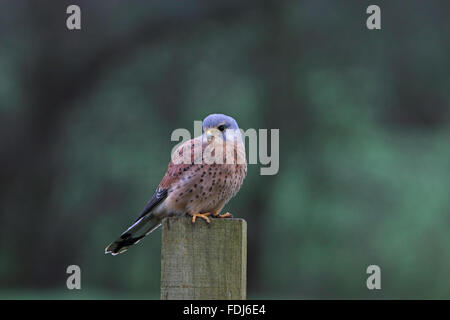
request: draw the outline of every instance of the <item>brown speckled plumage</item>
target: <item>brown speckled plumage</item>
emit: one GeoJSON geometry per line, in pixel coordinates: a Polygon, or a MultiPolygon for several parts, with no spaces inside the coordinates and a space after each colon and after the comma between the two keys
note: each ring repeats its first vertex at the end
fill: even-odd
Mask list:
{"type": "MultiPolygon", "coordinates": [[[[219,213],[227,202],[238,192],[246,175],[247,167],[245,160],[245,151],[244,146],[240,143],[235,143],[230,147],[236,151],[231,164],[224,163],[220,164],[215,163],[211,164],[207,164],[203,163],[199,164],[194,163],[195,158],[192,154],[191,163],[187,164],[174,164],[172,160],[169,164],[167,172],[160,184],[158,189],[168,189],[168,195],[165,201],[167,209],[177,213],[219,213]]],[[[174,152],[178,152],[180,157],[183,157],[183,148],[187,145],[193,145],[194,142],[202,139],[201,135],[195,139],[186,142],[174,152]]],[[[208,144],[203,144],[203,152],[208,144]]],[[[217,147],[221,146],[222,141],[217,143],[217,147]]]]}
{"type": "Polygon", "coordinates": [[[203,130],[208,129],[208,137],[204,134],[191,140],[187,141],[178,147],[173,154],[166,173],[155,192],[133,225],[129,228],[114,242],[105,249],[106,253],[118,254],[126,251],[128,247],[138,242],[144,237],[160,226],[162,219],[168,216],[190,214],[193,218],[193,223],[198,216],[210,222],[206,215],[211,215],[219,218],[221,210],[232,197],[239,191],[247,172],[247,167],[245,149],[236,121],[232,118],[224,115],[210,115],[203,121],[203,130]]]}

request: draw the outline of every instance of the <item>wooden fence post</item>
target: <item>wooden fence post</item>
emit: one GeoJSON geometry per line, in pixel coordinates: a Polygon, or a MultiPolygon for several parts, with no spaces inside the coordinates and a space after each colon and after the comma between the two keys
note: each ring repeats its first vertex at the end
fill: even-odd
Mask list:
{"type": "Polygon", "coordinates": [[[218,299],[246,299],[246,271],[247,249],[247,228],[246,221],[242,219],[211,219],[210,225],[199,218],[194,225],[189,217],[173,217],[164,219],[162,231],[161,266],[161,299],[190,299],[195,300],[218,299]]]}

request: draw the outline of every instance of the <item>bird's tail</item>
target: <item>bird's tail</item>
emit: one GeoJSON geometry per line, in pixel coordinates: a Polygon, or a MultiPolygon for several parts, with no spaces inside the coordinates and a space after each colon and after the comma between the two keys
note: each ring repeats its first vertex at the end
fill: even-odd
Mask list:
{"type": "Polygon", "coordinates": [[[111,253],[113,255],[117,255],[124,252],[131,246],[139,242],[143,238],[156,229],[161,225],[161,219],[156,218],[151,212],[139,219],[131,226],[116,240],[106,247],[105,254],[111,253]]]}

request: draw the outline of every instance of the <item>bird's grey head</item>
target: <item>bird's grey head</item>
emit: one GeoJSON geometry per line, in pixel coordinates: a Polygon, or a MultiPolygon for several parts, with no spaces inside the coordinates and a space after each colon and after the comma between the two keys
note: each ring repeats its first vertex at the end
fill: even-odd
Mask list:
{"type": "Polygon", "coordinates": [[[229,140],[233,138],[238,138],[242,140],[241,134],[237,123],[235,119],[229,116],[222,114],[211,114],[206,117],[203,121],[202,127],[203,133],[207,135],[209,141],[211,136],[220,136],[224,141],[229,140]]]}

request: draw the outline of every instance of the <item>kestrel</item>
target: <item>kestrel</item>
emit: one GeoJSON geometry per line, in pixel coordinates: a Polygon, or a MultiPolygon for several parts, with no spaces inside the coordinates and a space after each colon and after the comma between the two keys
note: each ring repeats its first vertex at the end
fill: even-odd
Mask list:
{"type": "Polygon", "coordinates": [[[191,215],[193,224],[198,217],[210,224],[210,216],[217,218],[226,218],[231,217],[230,213],[220,214],[221,210],[232,197],[238,192],[247,173],[247,168],[245,148],[240,130],[236,121],[232,117],[221,114],[212,114],[203,119],[202,128],[203,134],[182,144],[174,151],[166,173],[153,195],[144,208],[135,222],[115,241],[105,249],[105,253],[116,255],[121,253],[159,227],[165,217],[177,215],[191,215]]]}

